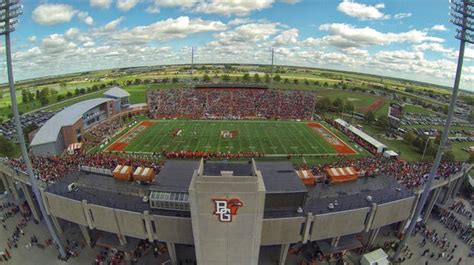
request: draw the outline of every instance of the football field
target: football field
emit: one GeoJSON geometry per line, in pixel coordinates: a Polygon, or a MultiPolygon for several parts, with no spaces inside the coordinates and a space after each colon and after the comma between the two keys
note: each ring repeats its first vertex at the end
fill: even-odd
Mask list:
{"type": "Polygon", "coordinates": [[[146,121],[137,125],[111,145],[108,150],[113,151],[136,152],[178,152],[182,151],[195,152],[219,152],[232,153],[259,152],[268,155],[309,154],[313,155],[340,154],[341,150],[334,147],[334,141],[347,145],[335,136],[331,138],[331,133],[321,128],[318,123],[319,131],[304,122],[284,121],[210,121],[188,120],[158,120],[156,121],[146,121]]]}

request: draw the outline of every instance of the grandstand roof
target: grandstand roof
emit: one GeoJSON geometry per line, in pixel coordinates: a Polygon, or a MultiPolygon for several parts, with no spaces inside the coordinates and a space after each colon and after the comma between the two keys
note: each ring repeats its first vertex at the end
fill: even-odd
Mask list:
{"type": "Polygon", "coordinates": [[[339,119],[335,119],[335,122],[346,128],[353,133],[372,145],[378,149],[381,148],[387,148],[387,146],[361,130],[343,120],[338,118],[339,119]]]}
{"type": "Polygon", "coordinates": [[[62,127],[66,126],[70,126],[77,122],[81,118],[84,113],[93,108],[99,105],[112,100],[107,98],[97,98],[79,102],[68,107],[64,109],[56,114],[44,124],[36,134],[31,143],[31,146],[34,146],[54,142],[56,141],[62,127]]]}
{"type": "Polygon", "coordinates": [[[128,92],[121,88],[117,86],[116,86],[109,89],[105,92],[104,91],[103,95],[114,98],[120,98],[129,97],[130,95],[128,92]]]}

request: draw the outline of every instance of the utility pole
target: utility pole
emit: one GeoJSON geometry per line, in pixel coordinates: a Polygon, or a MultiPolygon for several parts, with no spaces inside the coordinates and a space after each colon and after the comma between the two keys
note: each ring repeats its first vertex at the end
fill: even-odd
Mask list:
{"type": "Polygon", "coordinates": [[[194,82],[193,78],[194,66],[194,54],[195,48],[193,45],[191,53],[191,74],[190,72],[191,79],[190,83],[191,85],[191,89],[193,86],[194,82]]]}
{"type": "Polygon", "coordinates": [[[271,51],[271,67],[270,82],[270,88],[272,88],[273,80],[274,64],[274,52],[275,50],[272,46],[271,51]]]}
{"type": "Polygon", "coordinates": [[[428,197],[432,184],[432,182],[436,175],[448,138],[457,99],[462,69],[465,46],[466,42],[474,44],[474,0],[451,0],[450,13],[451,17],[450,22],[459,27],[457,30],[456,38],[460,40],[460,45],[456,72],[452,95],[448,112],[448,115],[442,136],[436,155],[435,160],[432,167],[419,202],[418,203],[415,213],[411,221],[405,236],[398,246],[396,251],[392,258],[395,263],[398,259],[401,251],[405,245],[407,240],[411,235],[428,197]]]}
{"type": "Polygon", "coordinates": [[[32,165],[28,155],[20,119],[15,92],[14,83],[11,52],[10,33],[13,32],[18,21],[17,19],[22,13],[23,6],[21,5],[20,0],[0,0],[0,21],[3,25],[0,26],[0,35],[5,35],[6,58],[8,79],[10,93],[13,113],[17,136],[20,146],[23,159],[26,165],[27,172],[29,176],[33,192],[34,193],[46,225],[51,236],[59,251],[61,259],[66,260],[67,256],[61,242],[58,237],[49,217],[45,210],[40,192],[38,186],[36,177],[33,171],[32,165]]]}

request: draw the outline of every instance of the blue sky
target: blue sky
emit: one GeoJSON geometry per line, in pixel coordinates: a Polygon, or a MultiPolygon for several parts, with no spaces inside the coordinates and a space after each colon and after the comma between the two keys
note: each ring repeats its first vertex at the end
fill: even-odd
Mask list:
{"type": "MultiPolygon", "coordinates": [[[[73,72],[120,67],[161,64],[186,63],[190,61],[190,46],[197,46],[196,63],[269,63],[271,46],[277,50],[275,62],[279,64],[320,67],[378,74],[411,79],[452,86],[459,42],[454,38],[456,28],[448,23],[449,4],[447,0],[377,0],[143,0],[78,0],[48,1],[23,0],[24,12],[12,37],[15,76],[17,80],[73,72]]],[[[462,87],[474,91],[474,47],[468,44],[463,75],[462,87]]],[[[6,72],[3,66],[0,81],[6,81],[6,72]]]]}

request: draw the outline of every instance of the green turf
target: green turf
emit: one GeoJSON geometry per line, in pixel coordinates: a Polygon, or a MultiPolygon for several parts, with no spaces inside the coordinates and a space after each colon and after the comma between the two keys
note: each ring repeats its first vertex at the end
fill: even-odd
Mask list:
{"type": "Polygon", "coordinates": [[[206,121],[174,120],[172,121],[158,121],[134,139],[125,150],[131,152],[192,151],[227,152],[234,153],[250,151],[257,151],[267,154],[338,154],[329,144],[303,122],[279,121],[206,121]],[[221,135],[221,131],[237,131],[237,136],[232,139],[224,139],[221,135]],[[172,133],[175,129],[179,129],[183,130],[182,135],[173,137],[172,133]]]}
{"type": "Polygon", "coordinates": [[[323,97],[327,97],[333,101],[337,98],[339,98],[343,100],[343,101],[347,101],[351,102],[356,109],[361,109],[370,105],[375,102],[378,98],[375,96],[349,91],[330,89],[331,90],[326,90],[318,93],[317,96],[323,97]]]}

